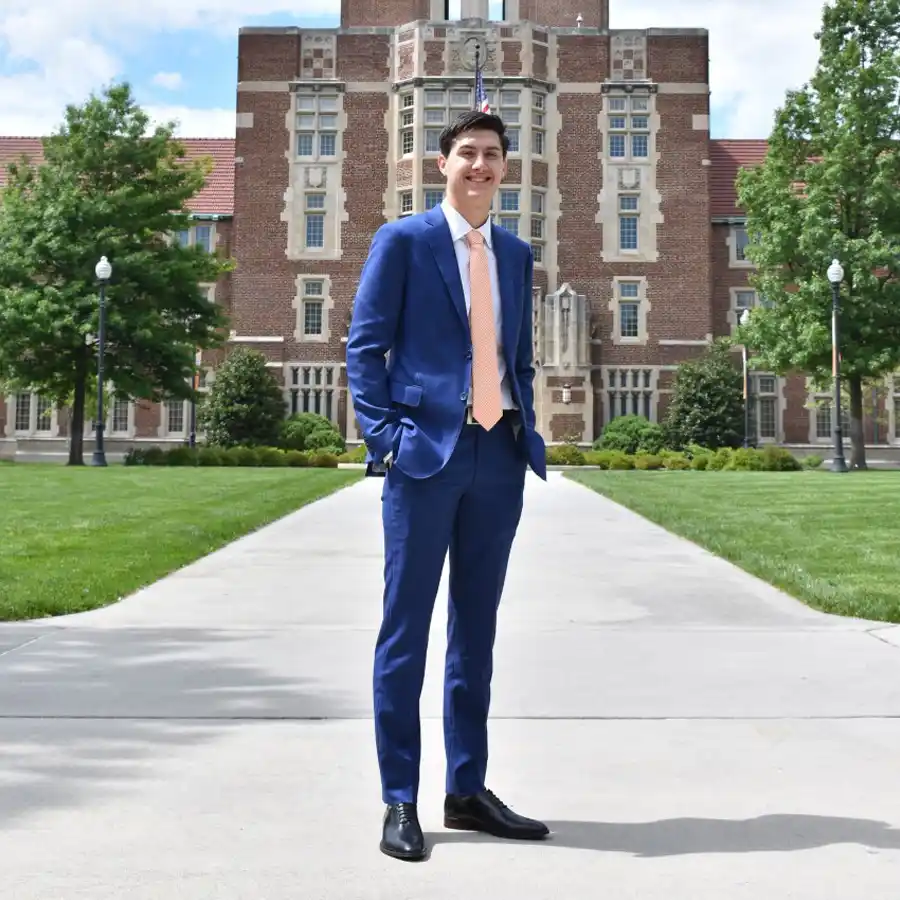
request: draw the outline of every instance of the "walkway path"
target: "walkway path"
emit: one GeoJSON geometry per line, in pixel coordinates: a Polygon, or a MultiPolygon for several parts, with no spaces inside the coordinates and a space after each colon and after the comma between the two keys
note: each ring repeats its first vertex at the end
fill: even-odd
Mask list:
{"type": "Polygon", "coordinates": [[[443,770],[440,692],[445,606],[439,601],[423,704],[424,761],[420,817],[435,849],[421,865],[400,864],[378,853],[381,809],[370,719],[371,652],[380,604],[379,482],[368,480],[250,536],[113,607],[40,625],[8,625],[0,629],[0,805],[2,813],[3,896],[12,900],[358,900],[616,898],[887,900],[896,896],[900,873],[900,649],[892,628],[820,615],[555,473],[547,485],[532,478],[502,614],[494,690],[490,783],[513,807],[551,822],[554,840],[537,846],[506,843],[441,829],[443,770]]]}

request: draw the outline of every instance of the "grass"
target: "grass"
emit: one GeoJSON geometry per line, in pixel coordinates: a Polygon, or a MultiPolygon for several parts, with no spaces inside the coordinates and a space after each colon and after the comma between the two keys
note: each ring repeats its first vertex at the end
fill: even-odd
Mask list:
{"type": "Polygon", "coordinates": [[[112,466],[107,469],[70,468],[46,464],[19,464],[0,468],[0,620],[20,620],[85,611],[111,603],[238,538],[360,478],[360,471],[317,469],[155,468],[112,466]]]}
{"type": "Polygon", "coordinates": [[[840,475],[828,472],[774,473],[631,472],[585,471],[570,474],[571,478],[669,530],[694,542],[781,589],[814,608],[830,613],[900,623],[900,472],[877,471],[840,475]]]}

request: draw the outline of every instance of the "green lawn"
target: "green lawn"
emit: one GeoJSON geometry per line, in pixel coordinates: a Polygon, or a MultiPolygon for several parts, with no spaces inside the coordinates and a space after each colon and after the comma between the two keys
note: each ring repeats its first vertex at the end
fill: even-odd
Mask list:
{"type": "Polygon", "coordinates": [[[569,476],[677,534],[691,540],[818,609],[832,613],[900,623],[900,472],[875,471],[842,475],[822,471],[793,473],[584,471],[569,476]]]}
{"type": "Polygon", "coordinates": [[[182,566],[361,477],[361,471],[325,469],[154,468],[113,466],[106,469],[70,468],[46,464],[22,465],[0,466],[0,620],[26,619],[83,611],[107,605],[182,566]]]}

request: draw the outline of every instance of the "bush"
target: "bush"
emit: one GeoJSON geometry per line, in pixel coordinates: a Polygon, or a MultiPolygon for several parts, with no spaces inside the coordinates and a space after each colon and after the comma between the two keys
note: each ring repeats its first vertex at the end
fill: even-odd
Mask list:
{"type": "Polygon", "coordinates": [[[232,351],[218,368],[207,397],[200,411],[199,426],[205,433],[209,444],[226,448],[238,446],[275,446],[280,436],[285,410],[281,389],[266,366],[266,357],[257,351],[239,346],[232,351]]]}
{"type": "Polygon", "coordinates": [[[807,468],[817,468],[823,465],[824,460],[820,455],[812,454],[802,458],[802,465],[807,468]]]}
{"type": "Polygon", "coordinates": [[[608,469],[610,456],[613,451],[595,450],[584,451],[584,455],[585,465],[598,467],[602,469],[608,469]]]}
{"type": "Polygon", "coordinates": [[[359,464],[365,463],[367,454],[367,447],[363,444],[348,451],[343,452],[340,456],[340,462],[344,463],[359,464]]]}
{"type": "Polygon", "coordinates": [[[295,450],[289,450],[285,452],[285,462],[288,467],[309,467],[309,462],[310,454],[305,451],[295,450]]]}
{"type": "Polygon", "coordinates": [[[642,416],[627,415],[615,418],[605,426],[602,436],[594,443],[594,449],[618,451],[633,455],[639,451],[657,455],[664,447],[664,433],[661,427],[642,416]]]}
{"type": "Polygon", "coordinates": [[[744,428],[744,406],[742,376],[734,361],[734,357],[727,341],[717,341],[698,359],[681,364],[676,371],[672,399],[663,425],[667,444],[675,450],[694,444],[713,449],[725,447],[736,448],[742,444],[744,428]]]}
{"type": "Polygon", "coordinates": [[[623,452],[619,451],[612,451],[609,456],[608,467],[611,470],[630,470],[634,468],[634,458],[623,452]]]}
{"type": "Polygon", "coordinates": [[[720,471],[726,468],[730,461],[732,452],[730,448],[721,448],[711,454],[709,459],[707,468],[712,471],[720,471]]]}
{"type": "Polygon", "coordinates": [[[667,470],[688,470],[692,468],[692,461],[686,457],[683,453],[668,453],[663,458],[663,467],[667,470]]]}
{"type": "Polygon", "coordinates": [[[337,454],[321,450],[317,450],[312,452],[309,458],[309,464],[311,467],[324,468],[338,468],[339,463],[337,454]]]}
{"type": "Polygon", "coordinates": [[[225,461],[228,457],[224,450],[221,448],[209,446],[204,446],[199,449],[197,456],[197,464],[202,467],[219,467],[225,465],[225,461]]]}
{"type": "Polygon", "coordinates": [[[256,448],[257,465],[261,467],[280,467],[286,465],[286,460],[284,452],[281,449],[272,447],[256,448]]]}
{"type": "Polygon", "coordinates": [[[169,466],[195,466],[197,463],[197,450],[186,445],[179,445],[171,448],[165,452],[165,463],[169,466]]]}
{"type": "Polygon", "coordinates": [[[325,450],[341,455],[347,450],[345,440],[334,424],[324,416],[309,412],[294,414],[281,424],[279,445],[285,449],[302,450],[325,450]]]}
{"type": "Polygon", "coordinates": [[[797,471],[802,468],[800,463],[789,451],[784,448],[769,445],[762,452],[762,468],[767,471],[797,471]]]}
{"type": "Polygon", "coordinates": [[[763,471],[763,458],[761,452],[752,448],[740,448],[733,451],[730,455],[723,469],[731,471],[763,471]]]}
{"type": "Polygon", "coordinates": [[[663,466],[663,458],[657,454],[651,454],[643,452],[638,452],[634,457],[634,468],[640,470],[660,470],[663,466]]]}
{"type": "Polygon", "coordinates": [[[258,457],[256,451],[252,448],[244,446],[232,447],[225,451],[227,456],[232,460],[234,465],[242,467],[253,467],[258,466],[258,457]]]}
{"type": "Polygon", "coordinates": [[[546,454],[546,464],[553,465],[583,466],[586,462],[584,453],[576,446],[569,444],[562,444],[562,445],[547,447],[546,454]]]}

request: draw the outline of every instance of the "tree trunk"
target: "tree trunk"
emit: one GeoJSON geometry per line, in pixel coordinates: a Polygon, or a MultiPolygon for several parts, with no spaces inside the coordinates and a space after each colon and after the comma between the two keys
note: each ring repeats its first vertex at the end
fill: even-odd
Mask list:
{"type": "Polygon", "coordinates": [[[79,369],[76,376],[75,388],[70,420],[69,456],[68,465],[73,466],[84,466],[83,449],[85,413],[86,385],[86,375],[83,364],[79,364],[79,369]]]}
{"type": "Polygon", "coordinates": [[[851,450],[849,464],[850,469],[862,470],[867,469],[865,445],[865,437],[863,425],[863,397],[862,378],[857,375],[848,377],[848,385],[850,400],[850,440],[851,450]]]}

